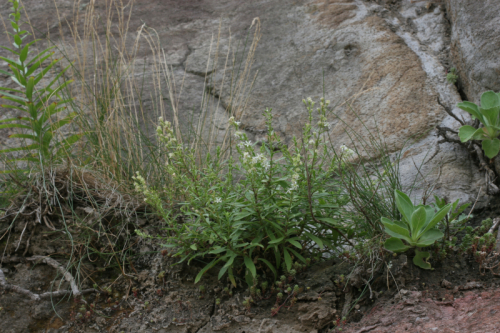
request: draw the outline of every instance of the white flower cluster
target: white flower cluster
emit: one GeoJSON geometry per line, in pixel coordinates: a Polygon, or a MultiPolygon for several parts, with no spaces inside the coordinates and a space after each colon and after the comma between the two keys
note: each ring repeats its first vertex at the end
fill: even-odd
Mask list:
{"type": "Polygon", "coordinates": [[[306,98],[308,99],[303,99],[302,102],[307,106],[313,107],[315,103],[312,99],[311,97],[306,98]]]}
{"type": "Polygon", "coordinates": [[[222,203],[222,199],[220,197],[216,197],[214,201],[216,203],[222,203]]]}
{"type": "Polygon", "coordinates": [[[285,192],[288,194],[297,189],[298,187],[298,183],[299,175],[298,173],[294,173],[291,178],[291,185],[289,189],[285,192]]]}
{"type": "Polygon", "coordinates": [[[239,128],[239,127],[241,123],[242,122],[239,122],[235,121],[235,119],[233,115],[232,117],[230,117],[228,121],[229,125],[233,126],[237,128],[239,128]]]}
{"type": "Polygon", "coordinates": [[[259,164],[265,169],[267,170],[270,166],[270,162],[269,161],[263,154],[259,153],[252,157],[249,152],[244,152],[243,154],[243,158],[246,164],[247,163],[250,167],[254,167],[259,164]]]}
{"type": "Polygon", "coordinates": [[[296,155],[292,157],[292,163],[293,167],[297,167],[302,164],[301,157],[301,156],[298,152],[296,155]]]}
{"type": "MultiPolygon", "coordinates": [[[[169,121],[165,121],[161,116],[159,119],[159,125],[157,128],[156,132],[159,139],[159,140],[167,146],[167,148],[177,148],[182,146],[177,144],[177,140],[174,135],[171,123],[169,121]]],[[[168,155],[170,156],[168,157],[174,157],[172,156],[168,155]]]]}
{"type": "Polygon", "coordinates": [[[144,201],[148,203],[148,197],[150,197],[152,193],[150,191],[146,183],[145,179],[141,176],[139,172],[137,171],[135,176],[132,177],[134,181],[134,186],[136,190],[137,191],[143,194],[145,197],[144,201]]]}
{"type": "Polygon", "coordinates": [[[326,122],[327,119],[326,118],[323,114],[322,116],[321,114],[320,119],[317,124],[319,128],[328,130],[332,127],[331,123],[326,122]]]}
{"type": "Polygon", "coordinates": [[[242,149],[252,147],[252,143],[249,139],[248,141],[241,142],[237,145],[242,149]]]}
{"type": "Polygon", "coordinates": [[[342,160],[350,160],[355,157],[356,153],[351,149],[344,145],[341,145],[340,149],[341,151],[341,156],[342,160]]]}

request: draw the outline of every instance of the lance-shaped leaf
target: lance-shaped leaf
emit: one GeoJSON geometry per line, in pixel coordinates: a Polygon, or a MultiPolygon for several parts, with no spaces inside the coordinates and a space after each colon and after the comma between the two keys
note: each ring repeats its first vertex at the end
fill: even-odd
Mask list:
{"type": "Polygon", "coordinates": [[[427,219],[426,211],[424,207],[420,206],[422,207],[417,208],[412,215],[411,220],[410,226],[411,230],[411,237],[413,242],[417,241],[418,239],[420,230],[425,226],[427,219]]]}
{"type": "Polygon", "coordinates": [[[23,49],[21,51],[19,55],[20,57],[20,61],[23,62],[27,59],[28,54],[29,50],[29,45],[25,45],[23,49]]]}
{"type": "MultiPolygon", "coordinates": [[[[42,64],[45,60],[49,58],[53,53],[50,53],[36,62],[27,70],[26,75],[27,76],[29,76],[33,74],[42,64]]],[[[43,53],[41,53],[34,58],[36,58],[40,57],[43,53]]],[[[27,64],[29,66],[31,62],[27,64]]]]}
{"type": "MultiPolygon", "coordinates": [[[[27,63],[28,66],[35,62],[39,62],[40,63],[44,61],[40,60],[39,60],[43,55],[54,48],[56,46],[53,46],[46,49],[38,54],[27,63]]],[[[53,52],[51,52],[51,54],[47,56],[47,55],[43,58],[45,59],[49,56],[55,53],[53,52]]],[[[38,41],[37,39],[36,41],[38,41]]]]}
{"type": "Polygon", "coordinates": [[[52,131],[56,131],[57,130],[61,127],[72,122],[72,121],[76,116],[77,115],[74,111],[73,113],[71,113],[66,117],[56,122],[45,127],[44,126],[44,130],[52,131]]]}
{"type": "Polygon", "coordinates": [[[395,190],[395,194],[396,204],[405,221],[409,223],[411,219],[411,217],[415,208],[412,203],[410,199],[407,195],[402,192],[398,190],[395,190]]]}
{"type": "Polygon", "coordinates": [[[425,227],[419,234],[418,237],[419,237],[424,234],[431,229],[432,229],[447,215],[451,208],[451,204],[448,204],[439,210],[425,227]]]}
{"type": "Polygon", "coordinates": [[[33,91],[34,87],[34,77],[30,77],[27,82],[26,87],[26,97],[30,100],[32,100],[33,91]]]}
{"type": "Polygon", "coordinates": [[[31,127],[23,124],[2,124],[1,126],[0,124],[0,129],[5,128],[16,128],[31,129],[31,127]]]}
{"type": "Polygon", "coordinates": [[[19,151],[23,151],[30,150],[39,149],[39,144],[33,144],[31,145],[20,147],[11,148],[0,150],[0,153],[5,153],[19,151]]]}

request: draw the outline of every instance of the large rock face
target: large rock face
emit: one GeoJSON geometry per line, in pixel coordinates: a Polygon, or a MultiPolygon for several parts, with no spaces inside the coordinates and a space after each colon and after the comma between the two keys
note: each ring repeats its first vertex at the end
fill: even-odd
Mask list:
{"type": "MultiPolygon", "coordinates": [[[[301,100],[310,96],[317,100],[323,95],[331,101],[331,137],[337,145],[353,145],[346,130],[368,137],[368,131],[384,139],[391,151],[407,148],[402,164],[403,182],[409,186],[416,179],[427,188],[433,188],[441,195],[468,200],[475,198],[483,178],[463,150],[453,144],[438,144],[432,127],[440,124],[456,128],[458,124],[444,112],[444,106],[462,114],[454,105],[462,100],[455,87],[445,81],[446,72],[453,64],[457,67],[466,94],[473,100],[485,89],[500,89],[494,59],[498,49],[497,27],[491,3],[469,4],[463,0],[448,0],[446,6],[430,2],[338,0],[303,0],[237,1],[233,0],[177,1],[138,0],[122,9],[131,16],[124,39],[130,50],[134,48],[138,31],[145,26],[154,28],[165,55],[165,63],[171,66],[173,79],[177,82],[179,118],[183,129],[187,131],[189,121],[197,121],[203,107],[210,108],[213,115],[207,118],[215,125],[214,137],[220,138],[225,129],[230,110],[241,116],[242,126],[252,140],[264,140],[264,119],[261,112],[268,107],[274,110],[276,131],[288,142],[299,133],[307,115],[301,100]],[[248,37],[252,37],[256,24],[250,28],[256,17],[261,20],[262,36],[255,52],[252,75],[258,72],[248,99],[230,97],[231,73],[241,69],[231,59],[245,56],[242,46],[248,37]],[[202,95],[209,91],[209,107],[202,95]],[[220,65],[214,72],[214,64],[220,65]]],[[[90,6],[94,6],[96,19],[102,19],[110,8],[103,2],[77,3],[66,0],[57,0],[58,11],[50,0],[36,1],[26,0],[24,4],[36,29],[42,32],[48,31],[59,46],[71,45],[71,30],[65,25],[78,19],[90,6]]],[[[141,41],[134,62],[136,75],[156,73],[159,64],[146,41],[141,41]]],[[[152,110],[156,102],[145,96],[141,107],[152,110]]],[[[155,82],[144,81],[143,91],[154,91],[155,82]]],[[[5,4],[1,8],[4,19],[9,11],[9,5],[5,4]]],[[[2,86],[13,84],[5,77],[0,77],[2,86]]],[[[167,108],[163,113],[168,119],[174,116],[167,108]]],[[[0,44],[7,45],[6,35],[1,35],[0,44]]],[[[75,56],[82,53],[74,49],[68,53],[75,56]]],[[[123,25],[116,19],[116,29],[123,25]]]]}
{"type": "Polygon", "coordinates": [[[500,3],[495,1],[477,1],[473,2],[464,0],[446,0],[446,7],[452,24],[451,29],[451,58],[458,71],[465,94],[470,101],[478,102],[482,92],[489,90],[500,91],[500,62],[498,58],[498,51],[500,47],[500,19],[498,15],[500,8],[500,3]]]}

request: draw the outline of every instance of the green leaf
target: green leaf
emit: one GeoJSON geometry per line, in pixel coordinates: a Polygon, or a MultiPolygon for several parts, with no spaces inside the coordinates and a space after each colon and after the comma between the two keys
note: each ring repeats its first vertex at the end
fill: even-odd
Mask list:
{"type": "Polygon", "coordinates": [[[32,77],[30,77],[26,85],[26,95],[29,100],[33,99],[32,98],[33,91],[34,87],[34,78],[32,77]]]}
{"type": "Polygon", "coordinates": [[[284,257],[286,266],[287,267],[287,271],[290,271],[292,267],[292,260],[290,255],[287,249],[288,248],[283,248],[284,257]]]}
{"type": "Polygon", "coordinates": [[[317,221],[318,220],[325,222],[326,222],[335,226],[339,225],[338,224],[338,220],[332,218],[324,217],[317,217],[317,221]]]}
{"type": "Polygon", "coordinates": [[[20,36],[17,34],[15,35],[14,36],[15,45],[17,48],[21,48],[20,47],[22,43],[22,40],[20,36]]]}
{"type": "MultiPolygon", "coordinates": [[[[16,89],[9,88],[5,87],[0,87],[0,90],[7,91],[15,92],[16,93],[20,94],[24,94],[24,92],[20,90],[16,89]]],[[[10,96],[17,97],[16,95],[10,95],[9,93],[10,96]]],[[[27,101],[27,99],[23,99],[26,101],[27,101]]]]}
{"type": "Polygon", "coordinates": [[[8,136],[10,137],[8,138],[20,138],[29,139],[36,142],[37,141],[37,137],[33,135],[27,134],[13,134],[8,136]]]}
{"type": "Polygon", "coordinates": [[[411,240],[409,230],[401,225],[395,223],[384,217],[380,219],[382,223],[385,227],[385,232],[391,236],[403,239],[411,244],[411,240]]]}
{"type": "Polygon", "coordinates": [[[191,246],[190,244],[190,248],[195,251],[197,251],[197,247],[196,244],[192,244],[191,246]]]}
{"type": "Polygon", "coordinates": [[[413,260],[414,264],[417,266],[427,270],[431,269],[431,267],[430,263],[428,263],[426,259],[428,259],[430,256],[429,252],[415,250],[415,254],[416,254],[413,260]]]}
{"type": "Polygon", "coordinates": [[[493,139],[498,137],[500,133],[500,127],[494,126],[486,126],[482,128],[484,135],[484,139],[493,139]]]}
{"type": "Polygon", "coordinates": [[[480,107],[480,111],[483,115],[483,118],[486,126],[498,126],[500,107],[496,106],[498,107],[486,108],[488,109],[480,107]]]}
{"type": "Polygon", "coordinates": [[[19,58],[19,52],[16,51],[10,48],[4,46],[0,46],[3,49],[8,51],[13,54],[17,55],[19,58]]]}
{"type": "Polygon", "coordinates": [[[29,126],[21,124],[2,124],[4,125],[0,125],[0,129],[5,128],[22,128],[31,130],[32,128],[29,126]]]}
{"type": "Polygon", "coordinates": [[[225,264],[224,267],[229,267],[233,264],[234,260],[237,256],[237,254],[235,254],[235,253],[231,251],[232,254],[231,255],[229,259],[225,264]]]}
{"type": "Polygon", "coordinates": [[[23,62],[27,59],[28,51],[29,53],[29,45],[26,45],[22,50],[20,53],[20,61],[23,62]]]}
{"type": "Polygon", "coordinates": [[[19,31],[19,27],[16,22],[12,21],[10,21],[11,25],[16,33],[19,31]]]}
{"type": "Polygon", "coordinates": [[[318,237],[308,232],[306,232],[305,235],[306,235],[317,244],[320,248],[321,249],[323,249],[324,246],[322,240],[318,237]]]}
{"type": "Polygon", "coordinates": [[[302,249],[302,246],[297,241],[293,240],[288,240],[289,243],[300,249],[302,249]]]}
{"type": "Polygon", "coordinates": [[[50,124],[44,127],[44,130],[56,131],[58,129],[63,126],[72,122],[76,115],[77,114],[73,112],[66,117],[52,124],[50,124]]]}
{"type": "Polygon", "coordinates": [[[38,74],[35,78],[35,85],[39,83],[42,78],[45,77],[45,76],[50,69],[58,62],[58,60],[54,60],[38,74]]]}
{"type": "Polygon", "coordinates": [[[411,248],[403,243],[400,238],[392,237],[385,241],[384,246],[387,250],[391,251],[396,253],[403,252],[411,248]]]}
{"type": "Polygon", "coordinates": [[[257,259],[265,263],[273,273],[275,278],[277,278],[277,273],[276,269],[270,262],[265,259],[261,258],[257,259]]]}
{"type": "Polygon", "coordinates": [[[307,261],[302,255],[292,248],[288,248],[288,250],[292,252],[296,257],[304,263],[307,263],[307,261]]]}
{"type": "Polygon", "coordinates": [[[231,267],[229,267],[228,272],[228,276],[231,282],[234,287],[238,287],[237,286],[233,273],[233,272],[231,267]]]}
{"type": "Polygon", "coordinates": [[[34,144],[30,145],[21,147],[11,148],[0,150],[0,154],[5,153],[17,151],[21,151],[39,149],[39,144],[34,144]]]}
{"type": "Polygon", "coordinates": [[[251,212],[244,212],[240,213],[234,215],[234,220],[237,221],[242,219],[251,215],[253,215],[253,213],[251,212]]]}
{"type": "Polygon", "coordinates": [[[256,269],[255,265],[250,257],[246,256],[245,255],[244,260],[245,265],[251,273],[254,279],[256,276],[256,269]]]}
{"type": "MultiPolygon", "coordinates": [[[[52,53],[50,53],[36,62],[27,70],[26,75],[26,76],[30,76],[31,75],[42,65],[44,61],[52,55],[52,53]]],[[[42,55],[44,53],[37,55],[34,59],[36,59],[42,55]]],[[[29,66],[33,61],[33,59],[26,65],[29,66]]]]}
{"type": "Polygon", "coordinates": [[[411,237],[412,241],[416,241],[421,229],[423,229],[425,225],[427,216],[426,211],[424,207],[419,207],[419,208],[415,210],[413,214],[412,214],[410,227],[411,229],[411,237]]]}
{"type": "Polygon", "coordinates": [[[33,58],[29,61],[27,65],[29,66],[30,65],[36,61],[39,63],[41,63],[50,56],[51,55],[55,53],[53,51],[50,55],[46,56],[43,58],[44,60],[37,60],[41,57],[46,53],[54,48],[56,46],[53,46],[46,49],[38,54],[33,58]]]}
{"type": "Polygon", "coordinates": [[[484,123],[484,120],[482,115],[479,111],[479,109],[477,105],[471,102],[465,101],[464,102],[458,103],[457,106],[458,107],[463,110],[467,112],[477,119],[482,123],[484,123]]]}
{"type": "MultiPolygon", "coordinates": [[[[0,74],[6,75],[7,76],[11,76],[9,77],[13,76],[13,74],[5,71],[4,70],[0,70],[0,74]]],[[[6,89],[8,88],[0,87],[2,89],[6,89]]]]}
{"type": "Polygon", "coordinates": [[[410,199],[407,195],[402,192],[398,190],[395,190],[395,194],[396,204],[399,210],[406,222],[410,223],[412,214],[415,209],[410,199]]]}
{"type": "Polygon", "coordinates": [[[487,108],[487,109],[495,107],[500,107],[500,99],[497,94],[492,91],[486,91],[488,92],[484,92],[481,96],[481,107],[483,108],[487,108]]]}
{"type": "Polygon", "coordinates": [[[483,140],[482,143],[482,147],[484,151],[486,156],[491,159],[492,159],[496,156],[497,156],[500,150],[500,140],[496,138],[492,140],[483,140]]]}
{"type": "Polygon", "coordinates": [[[461,127],[460,127],[458,135],[461,141],[462,142],[466,142],[472,139],[476,139],[477,140],[483,137],[484,133],[485,132],[481,129],[477,129],[469,125],[465,125],[461,127]]]}
{"type": "Polygon", "coordinates": [[[1,98],[7,100],[17,103],[21,105],[26,106],[28,101],[25,99],[21,97],[13,95],[6,93],[5,92],[1,98]]]}
{"type": "Polygon", "coordinates": [[[218,248],[217,248],[208,252],[210,254],[218,254],[224,252],[225,252],[228,250],[224,247],[220,247],[218,248]]]}
{"type": "Polygon", "coordinates": [[[215,259],[210,263],[205,266],[198,274],[195,279],[195,284],[199,282],[204,273],[217,264],[217,262],[221,260],[220,257],[219,259],[215,259]]]}
{"type": "Polygon", "coordinates": [[[253,286],[255,283],[255,279],[250,272],[249,274],[247,269],[245,272],[245,276],[244,277],[246,282],[249,287],[253,286]]]}
{"type": "Polygon", "coordinates": [[[285,237],[282,237],[278,238],[267,243],[270,244],[276,244],[281,242],[284,238],[285,237]]]}
{"type": "MultiPolygon", "coordinates": [[[[20,118],[18,117],[14,117],[16,118],[11,118],[0,120],[0,123],[5,122],[17,121],[20,120],[20,118]]],[[[21,117],[21,119],[23,119],[27,119],[29,118],[25,118],[21,117]]]]}
{"type": "Polygon", "coordinates": [[[218,276],[218,280],[220,280],[226,272],[228,269],[228,267],[224,266],[223,266],[219,272],[218,276]]]}
{"type": "Polygon", "coordinates": [[[435,214],[429,222],[425,227],[420,233],[418,236],[419,237],[424,234],[431,229],[432,229],[447,215],[451,208],[451,204],[448,204],[442,208],[437,212],[435,214]]]}
{"type": "Polygon", "coordinates": [[[436,241],[444,237],[444,235],[440,230],[433,228],[435,229],[431,229],[426,232],[421,236],[416,244],[416,246],[420,247],[424,247],[432,245],[436,241]]]}
{"type": "Polygon", "coordinates": [[[66,146],[70,146],[76,143],[85,133],[81,133],[77,134],[74,134],[61,141],[56,145],[60,146],[58,145],[66,146]]]}

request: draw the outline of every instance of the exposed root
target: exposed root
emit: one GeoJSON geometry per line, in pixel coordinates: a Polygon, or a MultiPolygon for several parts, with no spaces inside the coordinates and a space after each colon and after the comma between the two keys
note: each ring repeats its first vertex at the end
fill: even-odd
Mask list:
{"type": "Polygon", "coordinates": [[[47,172],[34,175],[34,180],[31,186],[31,192],[21,204],[15,204],[8,208],[2,219],[12,216],[21,216],[25,217],[36,214],[35,222],[39,224],[43,223],[51,230],[57,229],[51,224],[50,216],[57,216],[66,213],[72,213],[71,209],[64,204],[70,197],[74,203],[79,203],[83,206],[93,207],[102,218],[111,215],[118,213],[127,218],[132,217],[136,212],[145,208],[145,204],[127,193],[122,193],[119,183],[104,178],[89,171],[72,168],[66,169],[55,169],[47,172]]]}
{"type": "Polygon", "coordinates": [[[467,150],[471,156],[477,156],[479,163],[479,168],[485,171],[485,179],[487,186],[486,193],[490,195],[495,195],[500,194],[500,188],[495,184],[498,179],[496,172],[490,166],[486,159],[481,147],[475,141],[463,143],[457,138],[455,138],[458,134],[459,133],[447,127],[437,126],[438,136],[441,136],[443,139],[437,142],[440,143],[447,142],[456,143],[467,149],[467,150]],[[450,133],[455,137],[451,137],[448,133],[450,133]]]}
{"type": "Polygon", "coordinates": [[[489,229],[488,233],[489,233],[493,234],[496,229],[497,229],[500,224],[500,218],[498,217],[493,219],[493,226],[489,229]]]}
{"type": "Polygon", "coordinates": [[[34,256],[26,259],[29,261],[40,261],[58,270],[64,277],[66,281],[70,283],[71,288],[74,295],[76,297],[80,296],[81,294],[71,273],[64,268],[55,260],[49,257],[41,256],[34,256]]]}
{"type": "MultiPolygon", "coordinates": [[[[15,292],[28,297],[33,301],[37,302],[41,300],[54,298],[69,295],[74,291],[64,290],[52,292],[47,292],[40,294],[36,294],[28,290],[18,286],[7,283],[5,276],[1,268],[0,269],[0,287],[6,291],[15,292]]],[[[81,295],[96,292],[96,290],[92,288],[90,289],[86,289],[82,291],[78,291],[78,295],[81,295]]]]}

